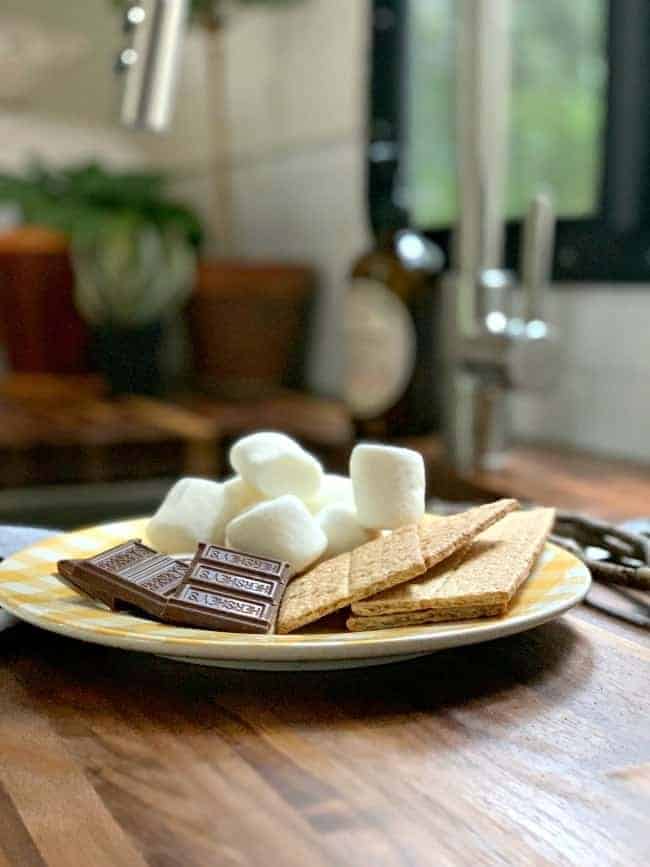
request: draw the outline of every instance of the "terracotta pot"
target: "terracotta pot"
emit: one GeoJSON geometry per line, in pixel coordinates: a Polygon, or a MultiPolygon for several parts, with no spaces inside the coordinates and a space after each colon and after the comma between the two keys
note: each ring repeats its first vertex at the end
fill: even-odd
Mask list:
{"type": "Polygon", "coordinates": [[[74,278],[64,236],[38,227],[26,227],[0,237],[0,337],[5,345],[11,369],[18,372],[82,373],[88,370],[87,357],[88,331],[73,302],[74,278]]]}
{"type": "Polygon", "coordinates": [[[307,350],[309,306],[314,294],[314,275],[310,268],[297,265],[213,261],[201,263],[198,270],[197,283],[189,308],[190,326],[197,377],[201,386],[209,392],[233,398],[245,398],[269,392],[283,385],[301,387],[304,379],[304,363],[307,350]]]}

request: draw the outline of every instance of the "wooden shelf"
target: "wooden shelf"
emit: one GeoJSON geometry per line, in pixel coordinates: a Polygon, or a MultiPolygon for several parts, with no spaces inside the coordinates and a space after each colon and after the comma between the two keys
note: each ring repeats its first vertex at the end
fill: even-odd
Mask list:
{"type": "Polygon", "coordinates": [[[219,429],[213,420],[184,408],[149,398],[132,397],[110,400],[104,398],[95,378],[30,376],[7,378],[0,388],[0,487],[71,482],[99,482],[121,479],[136,479],[185,474],[198,475],[217,475],[220,470],[219,429]]]}

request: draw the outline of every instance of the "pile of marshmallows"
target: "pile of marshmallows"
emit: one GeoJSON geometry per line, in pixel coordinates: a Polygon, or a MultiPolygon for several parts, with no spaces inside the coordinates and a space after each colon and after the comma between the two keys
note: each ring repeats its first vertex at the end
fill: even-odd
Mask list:
{"type": "Polygon", "coordinates": [[[192,552],[198,541],[209,541],[239,550],[288,562],[294,573],[302,571],[319,559],[327,559],[357,547],[375,536],[378,532],[418,522],[425,511],[425,470],[421,455],[409,449],[373,444],[360,444],[354,448],[350,461],[350,477],[324,473],[318,460],[288,436],[273,432],[259,432],[242,438],[231,447],[229,458],[235,476],[222,483],[198,478],[183,478],[174,485],[148,525],[147,534],[152,544],[164,553],[192,552]]]}

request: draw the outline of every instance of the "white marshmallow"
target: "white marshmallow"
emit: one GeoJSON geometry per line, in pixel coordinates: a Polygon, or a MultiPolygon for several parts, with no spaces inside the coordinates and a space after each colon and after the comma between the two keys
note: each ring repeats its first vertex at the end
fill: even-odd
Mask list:
{"type": "Polygon", "coordinates": [[[245,437],[237,441],[230,450],[230,462],[233,468],[246,482],[259,490],[268,497],[276,497],[286,494],[294,494],[303,499],[314,497],[318,492],[323,474],[320,463],[291,438],[283,434],[272,432],[260,432],[245,437]]]}
{"type": "Polygon", "coordinates": [[[149,540],[155,548],[164,553],[193,552],[199,541],[209,541],[213,539],[218,514],[223,498],[223,485],[206,479],[188,477],[181,479],[171,488],[158,509],[148,523],[146,533],[149,540]]]}
{"type": "Polygon", "coordinates": [[[417,452],[403,448],[371,444],[359,444],[353,450],[350,461],[350,474],[353,485],[355,502],[360,523],[367,528],[380,529],[394,529],[404,525],[416,523],[422,518],[425,508],[425,471],[423,457],[417,452]]]}
{"type": "Polygon", "coordinates": [[[302,571],[321,556],[327,545],[327,538],[315,519],[311,516],[304,504],[295,495],[286,495],[258,504],[231,521],[226,530],[227,546],[252,554],[274,558],[288,562],[291,567],[291,574],[302,571]]]}
{"type": "Polygon", "coordinates": [[[350,477],[334,474],[325,474],[322,478],[319,490],[315,497],[309,500],[305,503],[312,514],[316,514],[329,505],[346,505],[354,507],[354,497],[352,483],[350,477]]]}
{"type": "Polygon", "coordinates": [[[222,497],[217,509],[214,531],[211,540],[217,544],[223,544],[225,540],[225,530],[228,523],[240,514],[263,499],[262,494],[238,476],[234,476],[222,483],[222,497]]]}
{"type": "Polygon", "coordinates": [[[368,541],[374,536],[360,524],[354,507],[343,504],[334,504],[326,507],[315,517],[327,538],[328,545],[323,556],[328,559],[358,547],[368,541]]]}

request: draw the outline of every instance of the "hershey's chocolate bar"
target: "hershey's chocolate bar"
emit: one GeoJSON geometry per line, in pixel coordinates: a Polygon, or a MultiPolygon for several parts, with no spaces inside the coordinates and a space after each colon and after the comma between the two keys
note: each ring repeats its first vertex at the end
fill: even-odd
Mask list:
{"type": "Polygon", "coordinates": [[[178,588],[188,569],[188,563],[159,553],[145,545],[140,540],[134,539],[121,544],[90,558],[58,561],[58,570],[61,577],[75,588],[107,604],[111,609],[136,608],[158,618],[162,617],[168,597],[178,588]]]}
{"type": "Polygon", "coordinates": [[[219,565],[224,569],[238,572],[258,574],[262,576],[268,576],[280,579],[285,578],[290,567],[288,563],[270,558],[265,558],[212,544],[199,542],[193,562],[201,561],[207,564],[219,565]]]}
{"type": "Polygon", "coordinates": [[[265,634],[272,631],[277,617],[278,604],[274,602],[261,602],[220,592],[190,583],[184,583],[175,595],[168,601],[164,615],[165,622],[192,627],[203,627],[221,631],[265,634]]]}
{"type": "Polygon", "coordinates": [[[289,564],[269,558],[265,558],[207,543],[200,543],[180,588],[169,601],[165,611],[165,621],[188,625],[203,625],[224,631],[266,633],[273,631],[290,570],[289,564]]]}
{"type": "Polygon", "coordinates": [[[135,608],[165,622],[232,632],[268,633],[273,631],[290,569],[289,564],[200,542],[192,564],[160,554],[137,540],[131,540],[88,559],[59,561],[59,574],[76,589],[104,602],[112,609],[135,608]]]}

